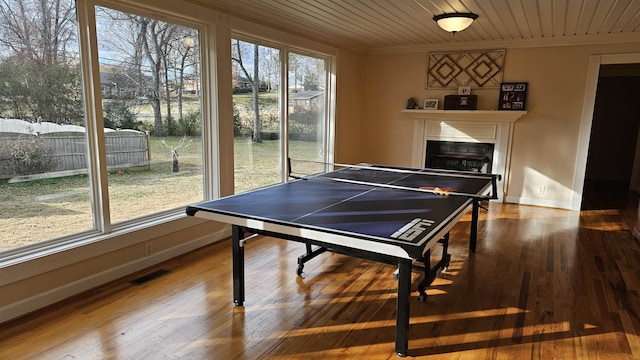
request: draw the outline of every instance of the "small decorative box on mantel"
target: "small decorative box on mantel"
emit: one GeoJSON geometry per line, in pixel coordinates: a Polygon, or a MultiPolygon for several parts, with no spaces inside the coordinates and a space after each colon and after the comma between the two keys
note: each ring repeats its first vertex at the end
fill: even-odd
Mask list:
{"type": "Polygon", "coordinates": [[[444,98],[444,110],[477,110],[477,95],[446,95],[444,98]]]}

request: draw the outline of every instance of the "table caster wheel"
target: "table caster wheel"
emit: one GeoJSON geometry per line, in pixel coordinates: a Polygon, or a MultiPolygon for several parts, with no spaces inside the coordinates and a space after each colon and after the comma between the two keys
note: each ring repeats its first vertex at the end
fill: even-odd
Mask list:
{"type": "Polygon", "coordinates": [[[419,301],[423,303],[426,303],[427,297],[427,293],[425,292],[421,292],[419,295],[419,301]]]}
{"type": "Polygon", "coordinates": [[[449,254],[446,255],[446,260],[443,267],[444,271],[448,270],[448,268],[450,265],[451,255],[449,254]]]}
{"type": "Polygon", "coordinates": [[[425,303],[427,298],[426,287],[423,285],[419,285],[418,290],[419,294],[419,298],[420,302],[425,303]]]}

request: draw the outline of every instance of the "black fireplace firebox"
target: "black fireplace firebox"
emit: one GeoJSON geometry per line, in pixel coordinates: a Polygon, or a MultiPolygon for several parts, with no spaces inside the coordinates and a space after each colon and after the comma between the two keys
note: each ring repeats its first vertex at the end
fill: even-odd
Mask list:
{"type": "Polygon", "coordinates": [[[486,173],[491,173],[493,160],[494,144],[490,143],[457,142],[447,141],[437,141],[427,140],[425,167],[454,170],[472,171],[486,173]]]}

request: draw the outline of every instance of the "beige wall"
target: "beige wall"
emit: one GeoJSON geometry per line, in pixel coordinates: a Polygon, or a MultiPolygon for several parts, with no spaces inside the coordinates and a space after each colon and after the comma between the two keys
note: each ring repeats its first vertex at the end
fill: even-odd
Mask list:
{"type": "MultiPolygon", "coordinates": [[[[640,53],[640,44],[600,45],[507,49],[503,81],[521,81],[529,83],[527,102],[528,114],[517,121],[514,127],[510,180],[508,184],[507,201],[528,204],[570,208],[573,193],[572,189],[575,172],[588,65],[592,54],[640,53]],[[545,185],[545,194],[538,194],[537,188],[545,185]]],[[[412,120],[400,112],[409,97],[416,97],[420,103],[424,98],[439,98],[441,105],[445,94],[455,94],[455,90],[449,92],[425,90],[426,52],[393,54],[375,54],[367,56],[364,119],[363,161],[406,166],[411,163],[411,152],[412,120]]],[[[479,97],[479,109],[488,110],[497,108],[498,90],[473,90],[479,97]]]]}
{"type": "Polygon", "coordinates": [[[82,246],[77,246],[3,268],[0,275],[0,322],[64,299],[75,294],[143,269],[181,254],[195,249],[229,235],[228,225],[219,224],[189,217],[184,217],[172,221],[120,235],[115,235],[106,240],[89,242],[82,246]],[[145,245],[148,241],[153,243],[153,255],[145,256],[145,245]],[[9,281],[13,278],[19,278],[19,281],[9,281]]]}
{"type": "Polygon", "coordinates": [[[364,84],[365,74],[364,62],[366,57],[363,54],[347,50],[341,50],[338,57],[338,62],[337,69],[338,75],[336,89],[336,117],[335,162],[347,164],[357,163],[362,160],[362,154],[363,134],[362,130],[363,124],[363,112],[365,101],[365,95],[362,84],[364,84]]]}

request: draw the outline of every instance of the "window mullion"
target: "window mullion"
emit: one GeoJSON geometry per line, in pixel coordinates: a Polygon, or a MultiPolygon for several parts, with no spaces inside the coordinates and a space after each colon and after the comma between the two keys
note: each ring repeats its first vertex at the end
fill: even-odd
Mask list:
{"type": "Polygon", "coordinates": [[[324,120],[326,133],[324,137],[325,157],[325,171],[334,170],[332,165],[335,161],[334,151],[335,149],[335,139],[336,89],[336,64],[335,57],[330,57],[325,60],[326,68],[326,85],[325,109],[327,109],[324,120]]]}
{"type": "Polygon", "coordinates": [[[289,51],[287,47],[284,47],[280,53],[280,67],[281,71],[280,78],[280,98],[282,99],[280,104],[280,113],[281,131],[280,135],[281,147],[281,162],[282,166],[281,171],[282,177],[281,181],[285,182],[289,180],[289,130],[289,116],[288,105],[290,100],[289,97],[289,82],[288,78],[289,66],[289,51]]]}
{"type": "Polygon", "coordinates": [[[83,78],[84,108],[86,120],[87,149],[91,199],[94,228],[99,231],[105,233],[110,232],[111,227],[109,210],[106,151],[100,89],[100,68],[98,60],[98,54],[95,13],[95,7],[92,1],[78,1],[77,5],[79,28],[80,51],[82,78],[83,78]]]}
{"type": "Polygon", "coordinates": [[[200,29],[200,43],[208,46],[202,46],[200,51],[201,75],[201,106],[202,112],[203,172],[203,198],[206,200],[217,198],[221,196],[220,178],[217,175],[221,173],[220,154],[220,150],[218,138],[220,132],[219,127],[220,107],[217,102],[220,96],[219,89],[215,85],[217,82],[217,73],[216,69],[221,66],[216,55],[220,50],[218,46],[226,43],[220,39],[228,39],[222,31],[217,31],[214,26],[208,26],[200,29]]]}

